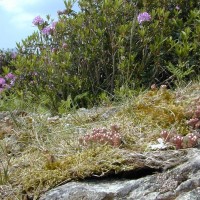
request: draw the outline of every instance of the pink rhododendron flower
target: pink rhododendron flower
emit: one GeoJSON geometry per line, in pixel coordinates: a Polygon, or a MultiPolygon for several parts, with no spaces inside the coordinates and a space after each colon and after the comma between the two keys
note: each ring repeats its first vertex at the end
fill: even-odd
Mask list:
{"type": "Polygon", "coordinates": [[[4,78],[0,78],[0,86],[3,86],[6,82],[4,78]]]}
{"type": "Polygon", "coordinates": [[[0,87],[0,93],[4,91],[4,90],[5,89],[0,87]]]}
{"type": "Polygon", "coordinates": [[[7,79],[12,79],[10,80],[15,79],[16,79],[16,76],[11,73],[9,73],[4,77],[7,79]]]}
{"type": "Polygon", "coordinates": [[[51,27],[48,26],[48,27],[43,28],[41,32],[42,32],[43,35],[50,35],[52,30],[51,31],[51,27]]]}
{"type": "Polygon", "coordinates": [[[17,57],[17,53],[16,52],[12,52],[11,57],[13,59],[15,59],[17,57]]]}
{"type": "Polygon", "coordinates": [[[44,21],[40,16],[36,16],[33,20],[33,22],[32,22],[35,26],[40,25],[41,25],[45,22],[44,21]]]}
{"type": "Polygon", "coordinates": [[[52,23],[50,28],[53,30],[55,30],[57,22],[54,22],[52,23]]]}
{"type": "Polygon", "coordinates": [[[142,12],[144,13],[140,13],[137,18],[139,24],[141,24],[146,21],[150,21],[151,19],[150,13],[149,15],[147,12],[142,12]]]}

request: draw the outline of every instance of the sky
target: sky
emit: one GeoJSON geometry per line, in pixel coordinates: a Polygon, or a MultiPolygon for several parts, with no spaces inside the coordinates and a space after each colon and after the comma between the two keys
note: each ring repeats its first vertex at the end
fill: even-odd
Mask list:
{"type": "MultiPolygon", "coordinates": [[[[40,15],[44,20],[48,14],[50,15],[52,19],[57,20],[57,11],[61,9],[61,11],[65,9],[65,6],[63,0],[0,0],[0,49],[4,49],[5,50],[10,49],[14,49],[16,46],[16,42],[18,43],[20,42],[35,31],[37,30],[37,26],[36,28],[32,23],[33,19],[37,16],[40,15]]],[[[78,10],[77,4],[74,8],[74,10],[78,10]]]]}

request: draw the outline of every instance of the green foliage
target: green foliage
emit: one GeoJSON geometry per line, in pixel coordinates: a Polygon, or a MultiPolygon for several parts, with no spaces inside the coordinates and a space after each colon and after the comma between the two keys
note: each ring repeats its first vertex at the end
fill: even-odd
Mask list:
{"type": "Polygon", "coordinates": [[[15,60],[16,56],[16,53],[11,50],[7,49],[9,50],[0,50],[0,74],[7,74],[11,71],[15,69],[13,65],[12,66],[12,61],[15,60]]]}
{"type": "Polygon", "coordinates": [[[48,100],[46,106],[54,112],[65,112],[64,107],[69,107],[69,96],[75,106],[84,107],[98,103],[103,91],[112,96],[123,87],[128,88],[134,85],[134,89],[142,86],[147,87],[156,82],[160,83],[171,78],[172,83],[176,82],[185,81],[199,73],[199,56],[200,54],[198,46],[200,42],[200,2],[191,0],[187,1],[180,0],[166,1],[161,0],[147,1],[127,1],[119,0],[115,1],[99,0],[79,0],[80,12],[76,13],[72,10],[73,1],[64,2],[66,9],[59,15],[59,19],[55,29],[48,35],[43,34],[44,28],[52,25],[52,21],[49,16],[42,25],[38,25],[38,31],[34,33],[26,39],[21,44],[17,44],[19,55],[15,61],[16,71],[19,77],[18,82],[18,90],[23,90],[24,96],[29,90],[39,102],[42,94],[44,94],[48,100]],[[137,20],[138,14],[145,11],[151,15],[151,20],[139,24],[137,20]]]}
{"type": "Polygon", "coordinates": [[[171,63],[168,64],[167,69],[174,75],[177,80],[180,85],[181,81],[185,79],[185,77],[186,77],[192,73],[194,72],[193,67],[194,66],[188,66],[188,62],[184,63],[180,63],[176,66],[175,66],[171,63]]]}

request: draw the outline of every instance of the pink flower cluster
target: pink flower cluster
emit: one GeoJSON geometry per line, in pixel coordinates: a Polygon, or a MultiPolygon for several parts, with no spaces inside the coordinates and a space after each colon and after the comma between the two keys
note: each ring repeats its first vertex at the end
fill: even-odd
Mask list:
{"type": "Polygon", "coordinates": [[[55,30],[57,22],[53,22],[50,26],[47,26],[43,28],[41,32],[42,32],[43,35],[48,35],[52,34],[55,30]]]}
{"type": "Polygon", "coordinates": [[[4,91],[5,89],[9,89],[14,85],[16,78],[16,76],[11,73],[8,73],[4,78],[0,77],[0,93],[4,91]]]}
{"type": "Polygon", "coordinates": [[[49,26],[47,26],[46,22],[39,16],[37,16],[34,18],[32,23],[36,26],[38,26],[43,25],[43,29],[41,31],[43,35],[49,35],[53,33],[56,27],[57,22],[51,22],[53,23],[49,26]]]}
{"type": "Polygon", "coordinates": [[[150,21],[151,19],[151,17],[149,13],[145,12],[141,13],[137,16],[138,23],[141,24],[146,21],[150,21]]]}
{"type": "Polygon", "coordinates": [[[44,22],[43,18],[39,17],[41,16],[36,16],[33,20],[32,22],[35,26],[42,25],[44,22]]]}
{"type": "Polygon", "coordinates": [[[185,136],[182,136],[178,134],[166,131],[167,130],[163,130],[161,133],[161,136],[164,140],[164,142],[169,143],[175,146],[177,150],[178,149],[189,148],[196,146],[198,143],[198,139],[200,138],[199,134],[195,133],[190,133],[185,136]]]}
{"type": "Polygon", "coordinates": [[[11,54],[11,58],[14,59],[16,59],[17,55],[17,53],[16,52],[12,52],[11,54]]]}
{"type": "Polygon", "coordinates": [[[80,138],[79,139],[79,143],[84,146],[86,146],[94,143],[103,144],[108,144],[112,146],[116,147],[120,146],[121,142],[122,142],[120,133],[119,132],[119,127],[116,125],[111,125],[110,129],[104,128],[94,128],[92,131],[92,133],[87,134],[80,138]]]}
{"type": "Polygon", "coordinates": [[[187,121],[187,124],[193,128],[194,129],[200,129],[200,106],[196,106],[196,108],[193,112],[192,118],[187,121]]]}

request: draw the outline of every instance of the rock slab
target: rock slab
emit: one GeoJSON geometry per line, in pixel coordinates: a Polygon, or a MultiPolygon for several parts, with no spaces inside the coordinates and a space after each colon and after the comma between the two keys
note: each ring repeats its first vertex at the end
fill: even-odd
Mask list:
{"type": "Polygon", "coordinates": [[[145,155],[146,157],[145,161],[147,166],[149,162],[151,166],[153,166],[152,162],[157,156],[156,165],[154,162],[154,167],[161,162],[162,155],[166,154],[165,158],[168,160],[163,160],[162,172],[153,173],[149,175],[135,179],[132,176],[130,180],[129,177],[120,177],[115,176],[103,179],[93,179],[77,182],[73,181],[53,189],[44,194],[40,198],[40,200],[82,200],[80,199],[89,200],[147,200],[145,199],[152,200],[200,200],[200,150],[196,148],[190,148],[192,149],[182,150],[185,152],[177,151],[174,155],[173,151],[167,152],[161,152],[159,158],[158,152],[154,152],[145,155]],[[152,158],[153,154],[155,158],[148,161],[147,157],[152,158]],[[176,158],[173,158],[175,154],[177,157],[178,163],[175,162],[176,158]],[[169,164],[167,167],[167,162],[169,164]],[[171,163],[175,163],[174,165],[171,163]]]}

